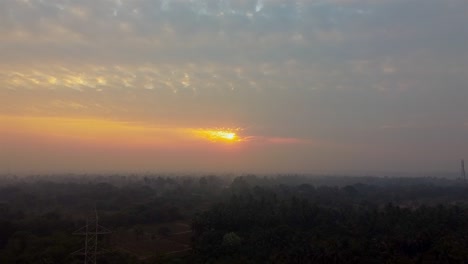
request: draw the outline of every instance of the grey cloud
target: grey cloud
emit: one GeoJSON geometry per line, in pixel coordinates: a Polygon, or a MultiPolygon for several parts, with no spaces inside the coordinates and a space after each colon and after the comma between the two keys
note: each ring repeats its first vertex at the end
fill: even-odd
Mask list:
{"type": "Polygon", "coordinates": [[[198,56],[212,60],[243,56],[257,60],[283,60],[292,57],[298,60],[316,59],[318,54],[329,60],[360,59],[378,56],[395,56],[425,49],[452,54],[454,49],[464,53],[464,44],[468,38],[464,23],[467,5],[463,0],[422,2],[417,0],[409,1],[356,1],[346,4],[336,1],[264,1],[262,10],[255,12],[258,1],[156,1],[144,0],[122,1],[61,1],[52,3],[45,1],[31,0],[27,1],[11,1],[2,3],[2,23],[0,27],[6,37],[1,45],[5,48],[26,52],[31,49],[59,57],[68,52],[80,53],[79,58],[120,57],[125,61],[125,50],[130,46],[142,48],[142,52],[132,52],[132,56],[138,59],[152,57],[164,60],[164,57],[193,60],[198,56]],[[36,41],[42,39],[43,44],[36,41]]]}

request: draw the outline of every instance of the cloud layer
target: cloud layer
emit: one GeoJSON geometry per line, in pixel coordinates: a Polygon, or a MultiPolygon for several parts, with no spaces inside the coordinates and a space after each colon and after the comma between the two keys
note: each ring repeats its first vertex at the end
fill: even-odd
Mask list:
{"type": "MultiPolygon", "coordinates": [[[[0,116],[12,117],[97,119],[102,121],[135,122],[150,127],[192,128],[243,127],[244,136],[257,139],[241,152],[247,158],[231,157],[232,165],[217,166],[215,170],[231,170],[238,168],[260,171],[395,170],[448,169],[461,157],[466,156],[467,142],[468,55],[467,42],[468,2],[461,0],[440,1],[436,0],[325,0],[321,1],[293,0],[138,0],[74,1],[13,0],[0,2],[0,116]]],[[[16,144],[9,147],[35,158],[17,135],[16,144]]],[[[10,160],[4,167],[18,168],[29,164],[19,159],[10,160]]],[[[187,171],[194,165],[190,155],[186,155],[187,171]]],[[[164,152],[153,149],[150,156],[160,156],[164,152]]],[[[129,158],[127,169],[137,164],[129,158]]],[[[149,153],[142,152],[137,155],[140,159],[149,153]]],[[[3,128],[1,133],[15,133],[3,128]]],[[[202,168],[210,169],[208,160],[202,168]]],[[[147,157],[146,168],[152,168],[147,157]]],[[[17,132],[25,129],[17,126],[17,132]]]]}

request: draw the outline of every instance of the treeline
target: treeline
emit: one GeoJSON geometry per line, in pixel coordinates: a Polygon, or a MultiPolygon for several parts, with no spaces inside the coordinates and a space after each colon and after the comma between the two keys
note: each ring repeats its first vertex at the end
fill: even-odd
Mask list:
{"type": "MultiPolygon", "coordinates": [[[[80,238],[71,234],[84,225],[88,214],[98,209],[101,224],[112,230],[140,231],[142,226],[178,221],[193,222],[193,250],[182,257],[171,255],[140,260],[119,249],[101,257],[100,263],[365,263],[468,263],[465,250],[468,218],[468,186],[462,181],[433,178],[391,178],[324,176],[311,177],[302,175],[221,177],[212,175],[194,177],[152,175],[136,176],[89,176],[68,175],[61,176],[10,177],[0,182],[0,263],[82,263],[79,258],[70,254],[83,246],[80,238]]],[[[106,239],[99,244],[112,248],[106,239]]]]}
{"type": "MultiPolygon", "coordinates": [[[[95,207],[98,211],[100,223],[112,230],[123,229],[128,230],[137,229],[140,225],[164,223],[179,220],[190,221],[194,213],[203,205],[211,201],[222,189],[223,182],[215,176],[197,177],[127,177],[115,176],[113,177],[72,177],[69,182],[66,177],[35,177],[10,179],[0,187],[0,263],[81,263],[78,257],[70,254],[83,246],[81,238],[71,235],[74,231],[85,225],[87,217],[93,214],[95,207]]],[[[100,263],[125,263],[136,262],[135,258],[118,251],[102,256],[100,263]]],[[[109,241],[103,240],[101,244],[106,245],[109,241]]]]}
{"type": "Polygon", "coordinates": [[[395,199],[395,192],[401,191],[400,199],[424,199],[432,195],[442,197],[448,201],[462,199],[466,202],[468,195],[468,187],[455,185],[448,187],[425,185],[376,187],[358,184],[354,186],[336,187],[314,187],[309,185],[291,186],[250,187],[243,179],[237,179],[242,182],[232,184],[234,188],[232,196],[193,220],[194,248],[193,262],[198,263],[468,263],[468,208],[462,203],[455,205],[448,203],[431,206],[422,205],[409,207],[385,202],[395,199]]]}

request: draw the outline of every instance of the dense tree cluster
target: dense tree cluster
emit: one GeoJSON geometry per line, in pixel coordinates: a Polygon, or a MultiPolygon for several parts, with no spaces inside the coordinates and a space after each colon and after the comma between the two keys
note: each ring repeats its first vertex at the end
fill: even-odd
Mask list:
{"type": "Polygon", "coordinates": [[[251,188],[245,179],[236,179],[239,181],[231,197],[193,220],[195,259],[199,263],[466,263],[468,259],[468,251],[465,247],[468,241],[468,210],[460,200],[468,198],[468,190],[465,186],[399,185],[381,187],[358,184],[353,186],[335,187],[316,187],[306,184],[293,187],[282,185],[264,188],[257,186],[251,188]],[[415,206],[421,202],[416,200],[429,201],[428,197],[446,200],[447,204],[415,206]],[[457,201],[460,205],[450,205],[449,201],[457,201]],[[414,202],[414,206],[408,206],[408,200],[414,202]],[[392,201],[399,200],[401,204],[390,203],[392,201]],[[234,242],[226,243],[226,239],[234,242]]]}
{"type": "MultiPolygon", "coordinates": [[[[128,177],[123,176],[103,177],[76,176],[64,177],[43,176],[38,177],[1,179],[0,184],[0,263],[73,263],[80,259],[70,254],[83,246],[81,238],[71,235],[74,231],[85,225],[86,218],[97,208],[99,212],[100,222],[110,229],[134,229],[140,225],[164,223],[183,219],[189,221],[194,211],[222,187],[216,186],[222,183],[215,177],[166,177],[162,176],[128,177]]],[[[123,252],[117,251],[104,257],[99,263],[129,263],[136,260],[123,252]]],[[[100,243],[109,244],[105,240],[100,243]]]]}
{"type": "MultiPolygon", "coordinates": [[[[112,230],[128,230],[145,238],[145,225],[156,226],[151,236],[170,237],[173,231],[163,223],[182,221],[192,223],[192,249],[181,254],[155,255],[143,258],[117,248],[99,259],[99,263],[361,263],[468,263],[468,198],[468,186],[463,181],[432,178],[322,177],[311,177],[294,175],[267,177],[250,175],[238,177],[201,176],[197,177],[149,175],[143,176],[71,176],[61,177],[50,176],[22,178],[13,177],[0,179],[0,263],[81,263],[80,259],[70,254],[83,246],[80,238],[72,235],[73,231],[84,225],[88,212],[98,209],[101,223],[112,230]]],[[[99,242],[109,248],[113,248],[109,240],[104,239],[99,242]]]]}

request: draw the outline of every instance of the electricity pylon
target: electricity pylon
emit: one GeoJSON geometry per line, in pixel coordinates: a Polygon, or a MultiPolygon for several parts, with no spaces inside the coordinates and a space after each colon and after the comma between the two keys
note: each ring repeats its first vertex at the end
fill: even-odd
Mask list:
{"type": "Polygon", "coordinates": [[[84,256],[84,264],[97,264],[97,256],[107,252],[98,248],[98,235],[104,235],[109,234],[112,232],[99,224],[99,218],[96,209],[93,217],[86,219],[86,225],[79,229],[72,234],[77,235],[85,236],[84,243],[84,247],[71,254],[75,255],[79,255],[84,256]]]}
{"type": "Polygon", "coordinates": [[[464,163],[464,160],[461,160],[461,179],[465,181],[466,181],[466,175],[464,163]]]}

